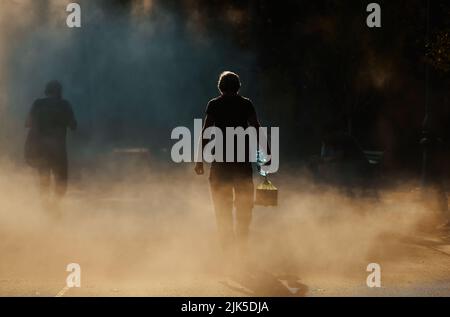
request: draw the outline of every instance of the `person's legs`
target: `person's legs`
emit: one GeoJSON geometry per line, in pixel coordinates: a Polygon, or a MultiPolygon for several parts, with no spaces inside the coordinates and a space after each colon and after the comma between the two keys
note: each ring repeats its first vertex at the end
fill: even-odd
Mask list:
{"type": "Polygon", "coordinates": [[[232,212],[233,204],[233,197],[232,186],[229,182],[225,182],[216,180],[210,180],[210,185],[211,193],[215,211],[219,237],[221,245],[225,251],[229,250],[234,241],[233,218],[232,212]]]}
{"type": "Polygon", "coordinates": [[[252,211],[254,204],[254,186],[252,176],[237,178],[234,184],[235,195],[236,217],[236,234],[238,241],[241,246],[245,248],[247,243],[249,232],[249,228],[251,223],[252,217],[252,211]]]}
{"type": "Polygon", "coordinates": [[[51,174],[51,169],[47,166],[42,166],[38,168],[39,180],[40,192],[42,200],[46,202],[50,199],[50,194],[51,174]]]}
{"type": "Polygon", "coordinates": [[[56,199],[62,199],[66,193],[67,189],[68,177],[68,168],[67,159],[64,157],[61,158],[56,161],[58,162],[54,162],[52,169],[55,181],[55,189],[56,199]]]}

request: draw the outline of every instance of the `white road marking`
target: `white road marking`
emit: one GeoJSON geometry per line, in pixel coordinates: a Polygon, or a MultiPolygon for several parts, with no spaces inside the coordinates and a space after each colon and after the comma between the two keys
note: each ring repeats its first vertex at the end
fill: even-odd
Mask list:
{"type": "Polygon", "coordinates": [[[64,288],[55,295],[55,297],[63,297],[65,294],[70,288],[67,286],[64,287],[64,288]]]}
{"type": "Polygon", "coordinates": [[[300,289],[300,287],[290,287],[288,281],[289,280],[283,280],[279,279],[279,280],[291,293],[292,295],[297,294],[300,289]]]}

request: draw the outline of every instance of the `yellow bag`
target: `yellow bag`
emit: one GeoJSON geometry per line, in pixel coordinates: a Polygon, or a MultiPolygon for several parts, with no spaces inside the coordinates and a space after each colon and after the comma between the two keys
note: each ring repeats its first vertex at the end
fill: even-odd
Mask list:
{"type": "Polygon", "coordinates": [[[256,189],[256,193],[255,202],[256,205],[265,206],[277,206],[278,204],[278,190],[266,176],[263,183],[259,184],[256,189]]]}

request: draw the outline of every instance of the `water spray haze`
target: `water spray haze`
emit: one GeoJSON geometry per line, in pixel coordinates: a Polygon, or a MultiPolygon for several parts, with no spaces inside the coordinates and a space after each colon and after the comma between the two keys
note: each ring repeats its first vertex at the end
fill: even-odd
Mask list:
{"type": "MultiPolygon", "coordinates": [[[[402,151],[396,131],[417,137],[400,106],[407,107],[410,115],[415,110],[401,98],[407,94],[411,100],[419,100],[416,88],[421,82],[402,70],[409,69],[402,52],[379,54],[366,31],[351,24],[362,16],[346,19],[360,8],[349,3],[332,9],[323,4],[301,2],[302,10],[290,10],[292,3],[275,12],[270,1],[231,2],[188,0],[184,1],[154,0],[106,1],[79,0],[82,10],[82,28],[69,28],[66,24],[68,0],[0,0],[0,295],[55,295],[65,285],[67,263],[78,263],[82,271],[82,287],[69,295],[218,296],[293,296],[281,281],[302,290],[296,295],[366,295],[367,264],[381,264],[384,285],[411,290],[436,281],[449,281],[450,261],[422,241],[437,238],[428,228],[434,228],[440,216],[424,203],[418,189],[418,177],[392,177],[401,185],[377,186],[368,194],[320,183],[312,176],[311,155],[320,153],[322,130],[327,120],[354,119],[369,108],[389,108],[388,114],[374,111],[359,123],[378,127],[377,145],[385,153],[386,165],[395,171],[394,150],[402,151]],[[277,152],[273,166],[278,173],[269,176],[279,190],[278,207],[254,207],[248,253],[244,256],[222,252],[217,234],[217,225],[207,177],[194,176],[194,164],[181,159],[175,163],[171,157],[171,131],[178,127],[191,127],[194,119],[203,115],[208,101],[217,95],[217,76],[226,69],[239,73],[242,83],[241,95],[250,97],[261,119],[261,126],[274,127],[272,150],[277,152]],[[40,194],[36,172],[24,163],[25,119],[34,100],[43,96],[45,83],[56,78],[64,85],[64,96],[72,105],[79,124],[78,132],[68,134],[70,177],[69,190],[59,209],[45,204],[40,194]],[[436,276],[421,274],[429,268],[436,269],[436,276]],[[340,29],[343,20],[354,29],[340,29]],[[363,44],[355,40],[354,34],[364,39],[363,44]],[[413,81],[412,89],[403,89],[413,81]]],[[[355,135],[376,134],[375,129],[355,127],[355,135]]],[[[402,163],[417,154],[412,150],[401,157],[402,163]]],[[[379,174],[367,173],[362,177],[371,181],[379,174]]],[[[193,149],[198,138],[192,136],[188,142],[193,149]]],[[[264,180],[254,173],[255,186],[264,180]]],[[[409,138],[405,144],[419,143],[409,138]]]]}

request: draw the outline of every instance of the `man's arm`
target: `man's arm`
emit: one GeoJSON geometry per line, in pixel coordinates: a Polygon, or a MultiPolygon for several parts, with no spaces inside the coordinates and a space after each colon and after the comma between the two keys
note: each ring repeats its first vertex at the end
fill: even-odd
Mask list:
{"type": "MultiPolygon", "coordinates": [[[[206,114],[204,121],[204,123],[198,144],[199,144],[198,148],[199,154],[198,152],[196,158],[202,158],[203,156],[202,157],[203,150],[206,145],[208,140],[204,139],[203,137],[204,131],[208,128],[213,126],[214,124],[214,120],[212,115],[210,114],[206,114]]],[[[200,175],[204,174],[203,163],[203,158],[201,161],[197,161],[196,165],[195,166],[195,172],[199,175],[200,175]]]]}
{"type": "Polygon", "coordinates": [[[25,123],[25,128],[31,129],[30,128],[33,126],[35,119],[36,106],[34,102],[33,104],[30,111],[27,116],[25,123]]]}
{"type": "Polygon", "coordinates": [[[78,125],[76,120],[75,117],[73,110],[70,104],[69,103],[67,108],[68,114],[68,119],[67,123],[69,128],[73,131],[76,130],[78,125]]]}
{"type": "Polygon", "coordinates": [[[267,153],[264,154],[270,155],[271,154],[270,145],[267,139],[267,137],[264,133],[260,133],[259,129],[261,126],[255,110],[253,109],[250,114],[249,118],[248,119],[248,124],[256,129],[258,144],[265,144],[267,147],[267,153]]]}
{"type": "Polygon", "coordinates": [[[248,117],[248,122],[250,126],[255,127],[257,130],[261,126],[257,116],[256,111],[253,111],[250,115],[249,119],[248,117]]]}

